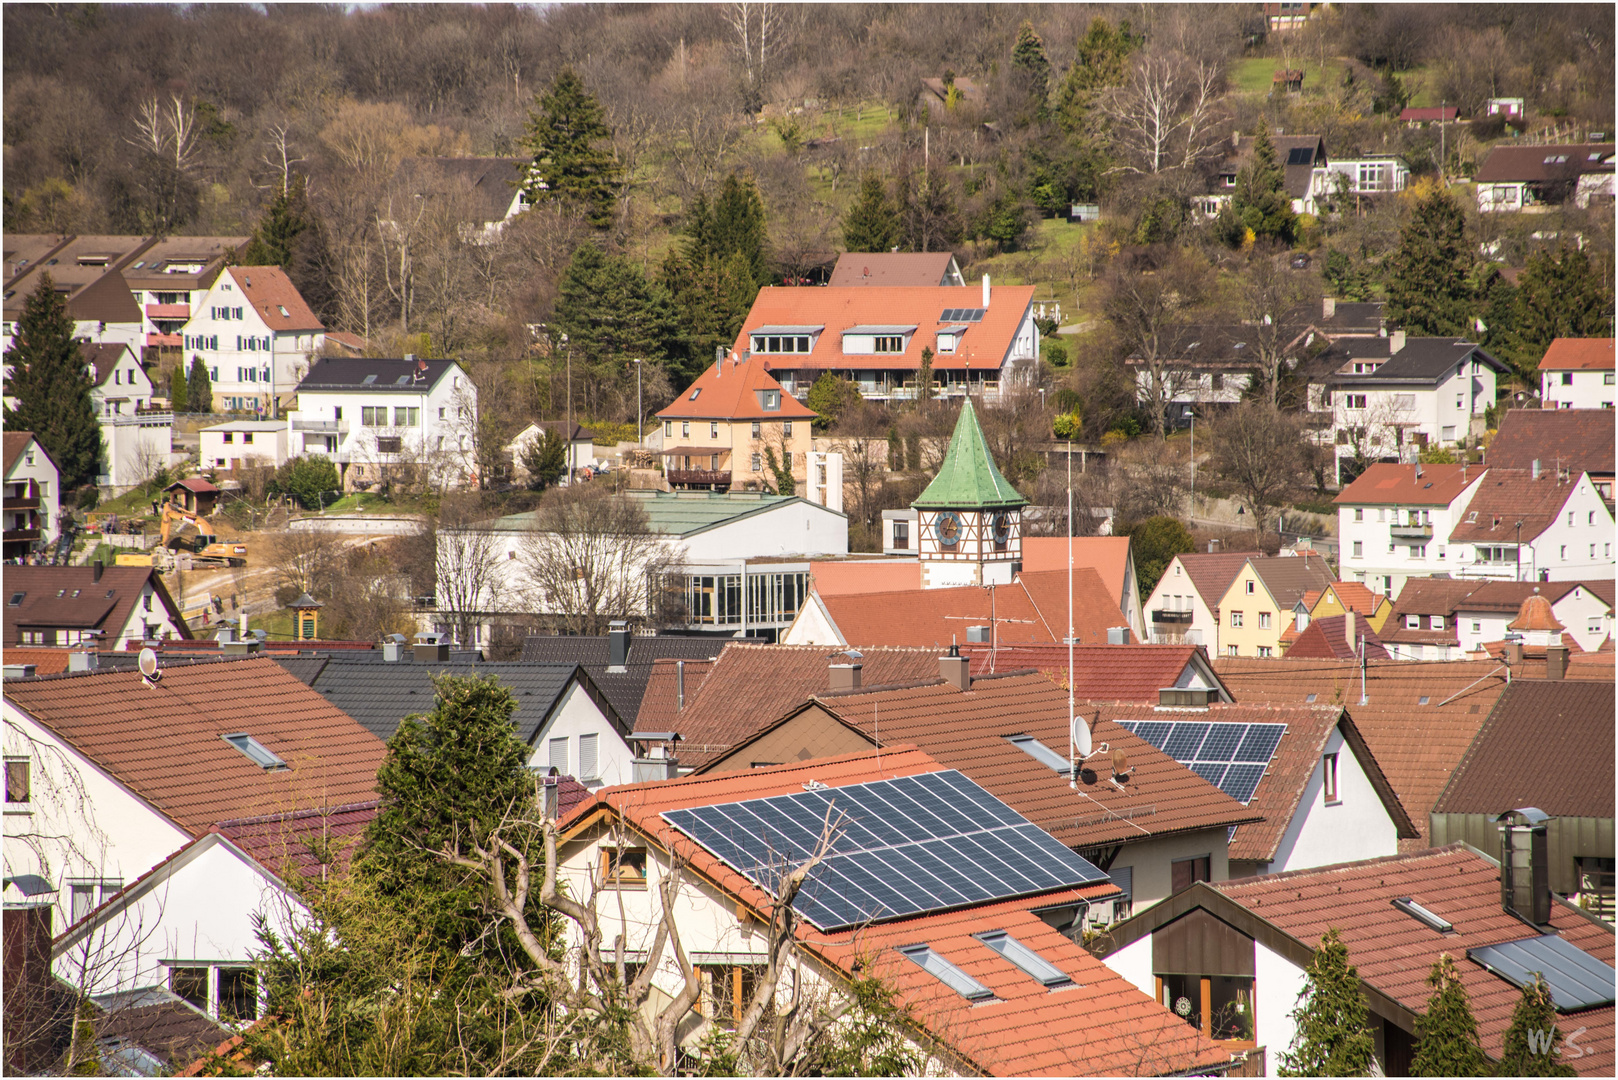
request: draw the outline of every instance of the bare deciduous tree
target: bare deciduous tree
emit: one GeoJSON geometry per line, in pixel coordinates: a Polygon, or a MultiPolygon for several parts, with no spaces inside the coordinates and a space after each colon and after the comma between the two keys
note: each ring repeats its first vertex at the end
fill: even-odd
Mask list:
{"type": "Polygon", "coordinates": [[[1191,169],[1213,152],[1218,142],[1219,99],[1223,78],[1218,66],[1205,62],[1191,63],[1187,58],[1169,52],[1140,57],[1127,84],[1107,96],[1103,104],[1121,160],[1114,170],[1148,174],[1191,169]]]}
{"type": "Polygon", "coordinates": [[[134,121],[135,137],[125,139],[129,144],[171,163],[176,172],[183,173],[191,168],[197,150],[195,138],[195,112],[177,95],[171,95],[170,103],[162,103],[154,96],[139,103],[134,121]]]}
{"type": "Polygon", "coordinates": [[[1309,448],[1300,420],[1294,415],[1277,412],[1261,402],[1244,402],[1208,423],[1207,445],[1211,470],[1216,477],[1231,485],[1252,518],[1255,533],[1264,534],[1275,509],[1304,488],[1309,468],[1309,448]]]}
{"type": "Polygon", "coordinates": [[[1160,439],[1166,437],[1170,404],[1196,377],[1181,360],[1198,312],[1209,292],[1209,267],[1196,254],[1182,249],[1171,254],[1159,269],[1115,262],[1108,273],[1102,305],[1104,314],[1116,331],[1137,374],[1137,396],[1144,399],[1150,414],[1152,430],[1160,439]]]}
{"type": "Polygon", "coordinates": [[[1242,321],[1251,328],[1248,337],[1257,369],[1256,378],[1264,398],[1273,409],[1280,404],[1280,389],[1290,349],[1306,323],[1299,315],[1312,305],[1318,305],[1319,289],[1316,277],[1292,271],[1286,264],[1286,254],[1267,250],[1255,252],[1242,272],[1237,287],[1237,307],[1242,321]]]}
{"type": "Polygon", "coordinates": [[[456,641],[464,648],[477,648],[481,617],[496,606],[495,593],[505,583],[499,571],[503,552],[499,536],[487,527],[477,498],[471,494],[442,498],[437,517],[426,525],[435,533],[434,564],[438,611],[449,624],[456,641]]]}
{"type": "Polygon", "coordinates": [[[644,510],[635,500],[612,490],[607,483],[600,481],[553,490],[534,514],[531,530],[518,546],[518,559],[531,612],[553,618],[564,631],[580,634],[605,634],[612,620],[643,620],[651,613],[675,563],[665,537],[651,530],[644,510]]]}

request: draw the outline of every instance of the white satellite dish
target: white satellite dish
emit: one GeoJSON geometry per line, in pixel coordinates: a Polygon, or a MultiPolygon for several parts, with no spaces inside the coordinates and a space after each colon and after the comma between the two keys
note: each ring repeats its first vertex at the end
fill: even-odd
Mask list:
{"type": "Polygon", "coordinates": [[[1089,757],[1093,750],[1091,730],[1087,721],[1082,717],[1075,714],[1072,718],[1071,725],[1071,737],[1075,753],[1081,759],[1089,757]]]}
{"type": "Polygon", "coordinates": [[[138,657],[138,669],[144,683],[149,687],[155,686],[160,677],[158,670],[158,660],[156,651],[148,647],[141,650],[138,657]]]}

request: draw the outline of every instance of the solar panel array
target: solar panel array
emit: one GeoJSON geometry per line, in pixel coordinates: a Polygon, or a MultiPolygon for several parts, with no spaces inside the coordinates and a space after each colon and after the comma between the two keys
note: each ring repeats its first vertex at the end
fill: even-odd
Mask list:
{"type": "Polygon", "coordinates": [[[1614,968],[1555,934],[1546,935],[1490,946],[1468,949],[1468,957],[1495,974],[1520,987],[1530,985],[1536,972],[1542,974],[1558,1012],[1578,1011],[1613,1003],[1616,997],[1614,968]]]}
{"type": "Polygon", "coordinates": [[[847,815],[824,860],[810,872],[793,907],[822,931],[1108,880],[1107,875],[957,771],[951,770],[876,782],[807,791],[733,803],[666,811],[663,819],[772,895],[778,895],[782,877],[812,856],[828,820],[847,815]]]}
{"type": "Polygon", "coordinates": [[[942,323],[963,322],[977,323],[981,321],[986,313],[986,308],[957,308],[953,309],[945,309],[938,320],[942,323]]]}
{"type": "Polygon", "coordinates": [[[1286,729],[1286,724],[1250,724],[1189,721],[1119,721],[1120,725],[1156,747],[1244,805],[1250,802],[1286,729]]]}

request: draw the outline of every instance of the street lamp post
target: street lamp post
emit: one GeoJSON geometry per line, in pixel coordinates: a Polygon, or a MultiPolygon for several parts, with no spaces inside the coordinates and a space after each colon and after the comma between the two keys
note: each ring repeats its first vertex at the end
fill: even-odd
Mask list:
{"type": "Polygon", "coordinates": [[[1184,409],[1183,415],[1190,420],[1190,462],[1189,518],[1194,521],[1195,467],[1194,442],[1194,424],[1195,418],[1193,408],[1188,404],[1184,409]]]}
{"type": "Polygon", "coordinates": [[[644,449],[643,421],[644,415],[642,401],[642,360],[637,358],[632,361],[635,365],[637,380],[637,444],[640,449],[644,449]]]}

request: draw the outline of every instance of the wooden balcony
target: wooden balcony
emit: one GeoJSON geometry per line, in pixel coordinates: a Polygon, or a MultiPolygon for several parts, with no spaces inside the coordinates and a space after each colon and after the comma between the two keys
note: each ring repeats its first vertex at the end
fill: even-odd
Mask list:
{"type": "Polygon", "coordinates": [[[1152,611],[1152,622],[1160,624],[1189,624],[1192,620],[1194,613],[1190,610],[1180,610],[1159,609],[1152,611]]]}
{"type": "Polygon", "coordinates": [[[146,346],[151,347],[171,347],[178,348],[183,346],[183,335],[176,334],[147,333],[146,338],[146,346]]]}
{"type": "Polygon", "coordinates": [[[40,499],[37,493],[17,496],[8,495],[3,498],[3,509],[8,511],[15,510],[21,511],[26,510],[38,510],[40,503],[40,499]]]}
{"type": "Polygon", "coordinates": [[[11,542],[32,541],[40,539],[42,531],[38,528],[25,528],[23,529],[6,529],[0,537],[5,542],[11,542]]]}
{"type": "Polygon", "coordinates": [[[154,319],[170,319],[187,320],[191,317],[190,304],[147,304],[145,310],[148,317],[154,319]]]}
{"type": "Polygon", "coordinates": [[[732,473],[727,470],[687,469],[667,469],[666,477],[671,486],[682,487],[708,487],[728,489],[732,481],[732,473]]]}

